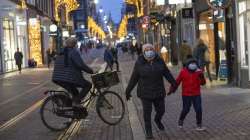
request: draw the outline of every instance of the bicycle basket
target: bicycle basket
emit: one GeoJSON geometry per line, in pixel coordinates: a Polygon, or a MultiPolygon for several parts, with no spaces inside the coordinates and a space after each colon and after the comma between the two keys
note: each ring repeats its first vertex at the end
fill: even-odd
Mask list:
{"type": "Polygon", "coordinates": [[[119,83],[120,81],[118,75],[116,71],[112,72],[105,72],[97,74],[92,76],[92,80],[96,88],[104,88],[113,86],[119,83]]]}

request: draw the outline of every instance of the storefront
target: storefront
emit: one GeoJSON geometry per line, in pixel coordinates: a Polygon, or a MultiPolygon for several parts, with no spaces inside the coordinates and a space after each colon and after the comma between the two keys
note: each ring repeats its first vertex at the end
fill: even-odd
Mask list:
{"type": "Polygon", "coordinates": [[[240,81],[239,82],[240,86],[245,87],[250,87],[250,64],[249,66],[250,58],[249,52],[250,48],[250,6],[250,1],[248,0],[238,0],[237,3],[237,28],[238,32],[237,37],[239,50],[238,53],[238,61],[240,65],[239,68],[240,69],[239,72],[240,81]]]}
{"type": "Polygon", "coordinates": [[[204,42],[207,46],[209,50],[210,60],[210,67],[211,71],[215,76],[216,74],[216,61],[215,56],[216,52],[215,45],[215,34],[214,29],[213,16],[211,12],[212,11],[204,11],[206,12],[202,12],[199,16],[199,36],[204,42]]]}
{"type": "Polygon", "coordinates": [[[235,5],[233,2],[226,7],[214,9],[208,5],[206,1],[201,0],[197,0],[194,5],[195,5],[196,17],[197,29],[197,37],[203,39],[209,50],[210,68],[211,73],[219,80],[226,80],[229,84],[236,85],[238,79],[237,76],[237,67],[238,65],[236,59],[236,51],[237,45],[236,40],[236,31],[235,18],[234,13],[235,5]]]}
{"type": "Polygon", "coordinates": [[[43,59],[43,51],[42,46],[43,48],[42,41],[42,30],[43,30],[41,26],[41,19],[39,15],[38,17],[38,13],[34,10],[30,9],[28,9],[28,23],[29,45],[29,52],[30,58],[28,59],[32,59],[36,61],[38,66],[40,66],[42,65],[44,60],[43,59]]]}
{"type": "Polygon", "coordinates": [[[0,65],[1,63],[0,73],[8,72],[11,71],[16,70],[16,66],[14,58],[14,54],[18,47],[22,54],[23,52],[24,57],[23,61],[24,67],[27,66],[27,57],[28,59],[27,52],[27,35],[26,28],[27,30],[26,17],[26,12],[20,8],[20,6],[7,0],[3,0],[2,2],[1,0],[0,13],[0,26],[1,42],[0,46],[1,46],[0,52],[1,60],[0,65]]]}

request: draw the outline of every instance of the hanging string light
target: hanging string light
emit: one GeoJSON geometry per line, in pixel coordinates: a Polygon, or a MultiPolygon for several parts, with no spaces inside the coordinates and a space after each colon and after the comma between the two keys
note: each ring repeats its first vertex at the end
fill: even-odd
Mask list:
{"type": "Polygon", "coordinates": [[[141,0],[126,0],[127,5],[128,4],[135,5],[137,10],[137,17],[140,17],[144,15],[143,8],[143,1],[141,0]]]}
{"type": "Polygon", "coordinates": [[[105,32],[102,30],[102,29],[95,21],[92,17],[88,17],[88,28],[90,32],[91,37],[92,36],[96,36],[96,35],[102,39],[103,40],[106,36],[105,32]]]}
{"type": "Polygon", "coordinates": [[[127,31],[128,17],[127,15],[124,15],[121,21],[117,32],[117,36],[118,38],[122,38],[126,36],[127,36],[127,31]]]}
{"type": "Polygon", "coordinates": [[[55,18],[57,21],[61,21],[60,20],[58,13],[58,10],[59,6],[64,5],[65,5],[66,11],[66,21],[68,24],[68,15],[71,11],[76,10],[79,6],[78,2],[76,1],[78,0],[55,0],[55,18]]]}

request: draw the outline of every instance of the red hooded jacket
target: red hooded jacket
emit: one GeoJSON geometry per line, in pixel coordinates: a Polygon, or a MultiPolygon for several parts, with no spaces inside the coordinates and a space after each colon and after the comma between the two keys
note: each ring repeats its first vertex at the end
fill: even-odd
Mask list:
{"type": "Polygon", "coordinates": [[[203,71],[199,69],[195,72],[190,72],[187,68],[183,68],[176,80],[179,87],[180,83],[182,83],[182,96],[197,96],[201,94],[200,88],[201,86],[199,85],[204,85],[206,82],[203,73],[203,71]]]}

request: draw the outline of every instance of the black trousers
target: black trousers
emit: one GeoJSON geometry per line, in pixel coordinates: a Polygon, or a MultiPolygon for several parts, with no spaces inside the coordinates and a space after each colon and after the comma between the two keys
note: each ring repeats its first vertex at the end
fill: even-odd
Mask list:
{"type": "Polygon", "coordinates": [[[21,64],[17,64],[19,72],[20,70],[20,73],[22,69],[22,65],[21,64]]]}
{"type": "Polygon", "coordinates": [[[202,123],[202,111],[201,96],[182,96],[183,104],[183,108],[179,119],[180,121],[184,121],[185,118],[189,112],[191,107],[192,104],[196,113],[196,117],[197,125],[201,125],[202,123]]]}
{"type": "Polygon", "coordinates": [[[118,60],[114,60],[113,63],[114,64],[115,62],[116,66],[118,72],[119,70],[119,64],[118,60]]]}
{"type": "Polygon", "coordinates": [[[72,84],[72,83],[57,81],[53,81],[57,84],[65,89],[72,94],[73,98],[73,102],[74,101],[78,103],[80,103],[88,93],[92,87],[92,85],[89,81],[85,80],[85,82],[80,85],[72,84]],[[77,88],[81,88],[80,94],[77,88]]]}
{"type": "Polygon", "coordinates": [[[156,114],[154,119],[157,121],[161,121],[162,118],[165,112],[165,99],[163,98],[159,98],[161,99],[155,99],[151,100],[145,99],[141,99],[143,107],[143,114],[145,126],[146,132],[148,134],[152,133],[151,114],[152,112],[152,105],[154,105],[155,110],[156,114]]]}
{"type": "Polygon", "coordinates": [[[113,68],[113,63],[109,62],[108,61],[105,69],[106,72],[109,67],[112,72],[113,68]]]}

